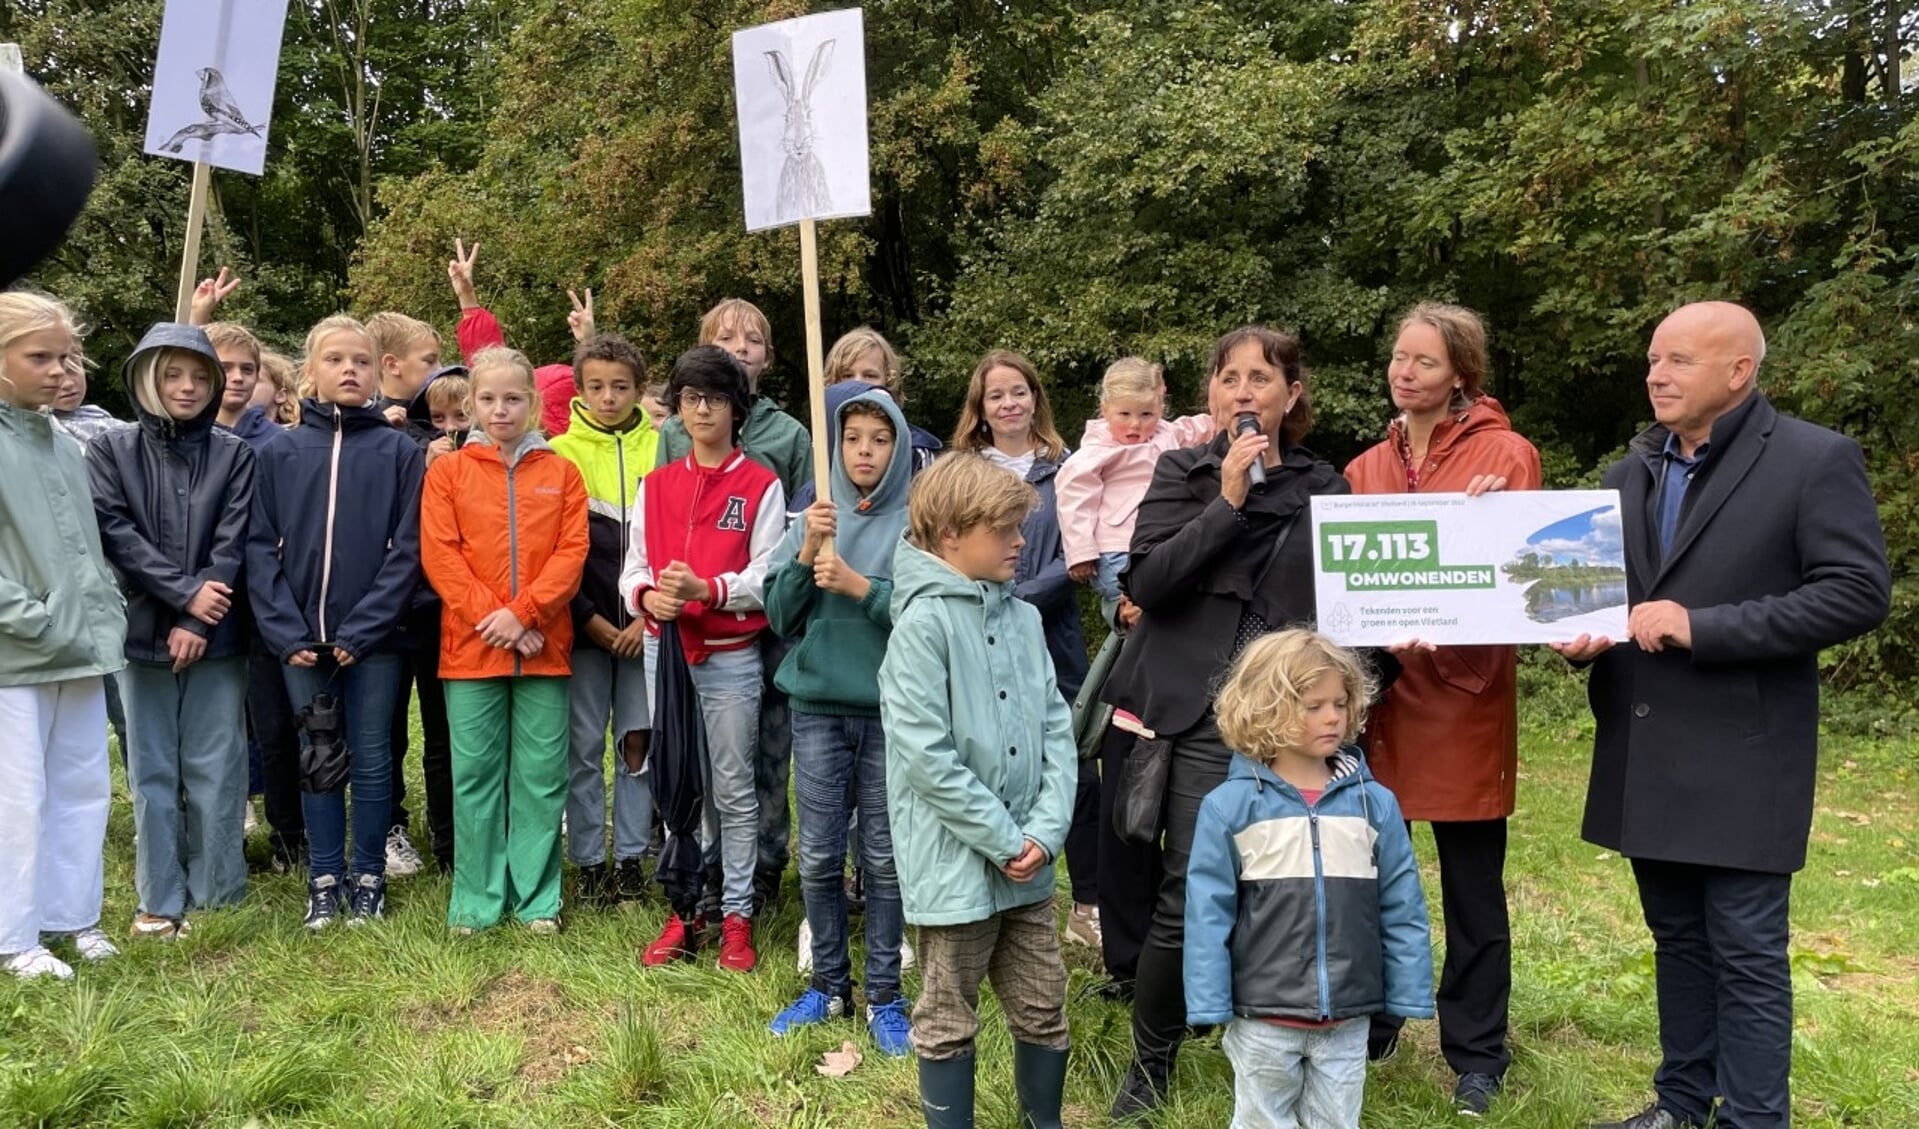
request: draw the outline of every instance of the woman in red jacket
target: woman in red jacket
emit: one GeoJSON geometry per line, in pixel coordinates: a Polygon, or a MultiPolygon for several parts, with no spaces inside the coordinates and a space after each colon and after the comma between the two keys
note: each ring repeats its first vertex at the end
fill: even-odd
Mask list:
{"type": "MultiPolygon", "coordinates": [[[[1458,1077],[1454,1102],[1464,1112],[1483,1113],[1500,1089],[1510,1055],[1506,1042],[1512,949],[1503,882],[1508,817],[1514,810],[1517,759],[1516,648],[1509,646],[1439,646],[1412,642],[1393,648],[1404,668],[1369,723],[1368,760],[1374,774],[1398,797],[1406,819],[1430,821],[1439,855],[1447,952],[1437,995],[1441,1050],[1458,1077]]],[[[1538,490],[1543,482],[1538,451],[1512,429],[1503,408],[1481,388],[1488,362],[1486,331],[1477,313],[1455,306],[1422,302],[1400,324],[1389,368],[1391,397],[1400,414],[1389,426],[1387,438],[1355,459],[1344,472],[1356,494],[1538,490]]],[[[1381,1060],[1396,1050],[1400,1020],[1375,1016],[1369,1056],[1381,1060]]]]}
{"type": "Polygon", "coordinates": [[[445,688],[451,740],[456,848],[449,924],[461,934],[492,925],[509,912],[540,934],[557,931],[560,906],[560,818],[567,784],[568,698],[572,628],[569,603],[579,587],[589,545],[587,492],[577,467],[552,451],[535,427],[540,410],[532,367],[519,352],[493,347],[473,357],[470,385],[472,432],[466,444],[428,469],[421,511],[422,559],[427,578],[443,600],[440,672],[445,688]]]}

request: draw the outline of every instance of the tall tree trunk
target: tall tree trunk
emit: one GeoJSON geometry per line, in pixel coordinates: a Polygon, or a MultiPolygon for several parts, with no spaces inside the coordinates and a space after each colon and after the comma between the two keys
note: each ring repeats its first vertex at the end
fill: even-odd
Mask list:
{"type": "Polygon", "coordinates": [[[1882,50],[1884,61],[1882,72],[1885,100],[1889,106],[1899,106],[1902,96],[1902,60],[1903,40],[1901,28],[1904,13],[1902,0],[1886,0],[1885,18],[1882,27],[1882,50]]]}

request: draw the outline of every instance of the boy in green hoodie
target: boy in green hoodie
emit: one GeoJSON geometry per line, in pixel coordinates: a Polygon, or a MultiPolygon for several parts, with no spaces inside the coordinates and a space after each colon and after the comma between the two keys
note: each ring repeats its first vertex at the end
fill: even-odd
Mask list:
{"type": "Polygon", "coordinates": [[[848,840],[849,800],[856,800],[866,881],[866,1021],[877,1046],[888,1055],[904,1055],[910,1050],[907,1004],[899,992],[902,921],[886,802],[885,748],[876,678],[891,626],[892,558],[907,520],[912,451],[903,414],[885,390],[847,384],[839,396],[828,395],[838,442],[831,460],[832,498],[817,501],[789,529],[770,566],[765,601],[770,626],[795,644],[778,669],[775,684],[791,698],[795,791],[799,820],[799,872],[811,941],[813,981],[799,999],[774,1018],[769,1028],[777,1034],[854,1012],[845,889],[840,878],[848,840]],[[831,555],[822,550],[828,537],[835,541],[831,555]]]}
{"type": "Polygon", "coordinates": [[[917,927],[923,993],[911,1017],[923,1113],[930,1129],[972,1127],[978,985],[990,977],[1014,1040],[1014,1083],[1025,1127],[1058,1129],[1069,1039],[1065,1010],[1066,980],[1053,900],[1054,865],[1071,822],[1078,767],[1070,711],[1058,692],[1038,610],[1017,596],[1013,580],[1024,540],[1020,526],[1039,500],[1032,486],[976,454],[943,457],[916,479],[909,497],[908,537],[895,549],[891,636],[879,673],[880,707],[887,740],[887,797],[904,918],[917,927]]]}

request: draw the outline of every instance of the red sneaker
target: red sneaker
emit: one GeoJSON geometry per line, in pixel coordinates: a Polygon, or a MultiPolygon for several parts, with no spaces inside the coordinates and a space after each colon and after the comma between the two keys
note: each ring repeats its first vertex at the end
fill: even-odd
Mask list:
{"type": "Polygon", "coordinates": [[[668,917],[658,937],[644,949],[641,960],[644,967],[657,967],[679,960],[689,960],[693,958],[705,927],[704,919],[699,916],[689,921],[674,913],[668,917]]]}
{"type": "Polygon", "coordinates": [[[726,914],[722,924],[720,954],[717,964],[720,969],[741,972],[750,972],[757,966],[757,955],[752,945],[752,920],[739,914],[726,914]]]}

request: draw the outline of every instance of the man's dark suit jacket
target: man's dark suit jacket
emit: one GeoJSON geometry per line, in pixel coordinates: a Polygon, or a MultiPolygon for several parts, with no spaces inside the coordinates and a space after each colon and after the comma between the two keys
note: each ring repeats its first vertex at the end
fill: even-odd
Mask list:
{"type": "Polygon", "coordinates": [[[1780,414],[1756,393],[1713,425],[1708,456],[1689,486],[1669,552],[1661,555],[1655,514],[1668,430],[1657,425],[1633,440],[1627,457],[1608,471],[1603,484],[1620,491],[1630,603],[1672,600],[1689,610],[1693,648],[1647,653],[1623,641],[1595,661],[1588,692],[1598,729],[1582,836],[1625,856],[1776,873],[1795,872],[1804,865],[1816,778],[1820,650],[1872,630],[1888,614],[1890,581],[1882,532],[1859,445],[1833,432],[1780,414]]]}

